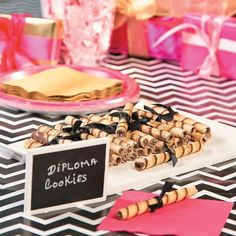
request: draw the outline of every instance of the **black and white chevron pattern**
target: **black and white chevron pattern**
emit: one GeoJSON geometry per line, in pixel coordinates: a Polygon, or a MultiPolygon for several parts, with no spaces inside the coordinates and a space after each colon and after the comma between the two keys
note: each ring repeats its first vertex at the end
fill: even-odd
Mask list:
{"type": "Polygon", "coordinates": [[[224,78],[218,78],[210,77],[207,79],[203,79],[189,71],[182,71],[178,65],[162,62],[155,60],[144,61],[136,58],[127,58],[124,56],[118,56],[119,60],[114,60],[113,56],[107,60],[109,68],[119,70],[133,78],[139,83],[142,91],[141,93],[142,97],[151,100],[155,100],[161,103],[174,106],[179,109],[210,119],[218,121],[232,126],[236,126],[236,80],[231,80],[224,78]]]}
{"type": "Polygon", "coordinates": [[[21,13],[25,13],[35,17],[41,17],[41,1],[39,0],[21,0],[23,1],[17,0],[0,0],[0,14],[4,14],[21,13]]]}
{"type": "MultiPolygon", "coordinates": [[[[155,60],[144,60],[133,58],[128,58],[122,55],[110,55],[106,62],[106,67],[119,70],[123,73],[127,74],[139,82],[142,90],[141,96],[146,99],[162,103],[169,105],[173,105],[177,108],[231,125],[236,127],[236,81],[229,80],[222,78],[216,78],[202,79],[190,72],[185,72],[181,71],[178,65],[168,63],[155,60]]],[[[68,211],[54,215],[27,216],[23,214],[23,202],[24,192],[25,170],[25,165],[13,160],[7,160],[0,156],[0,235],[107,235],[111,236],[116,235],[130,235],[125,233],[116,234],[102,231],[96,231],[96,228],[109,211],[110,208],[119,195],[112,195],[104,202],[72,209],[68,211]]],[[[174,177],[168,180],[176,182],[174,187],[178,188],[189,183],[194,183],[200,190],[196,197],[200,198],[215,199],[234,202],[236,201],[236,159],[230,161],[201,169],[174,177]]],[[[63,117],[47,116],[27,113],[20,111],[13,111],[0,106],[0,141],[7,144],[24,139],[32,132],[37,125],[42,124],[53,125],[64,119],[63,117]]],[[[236,235],[236,205],[235,205],[222,231],[222,235],[236,235]]],[[[159,193],[163,185],[164,181],[159,181],[154,185],[147,187],[144,191],[159,193]]]]}

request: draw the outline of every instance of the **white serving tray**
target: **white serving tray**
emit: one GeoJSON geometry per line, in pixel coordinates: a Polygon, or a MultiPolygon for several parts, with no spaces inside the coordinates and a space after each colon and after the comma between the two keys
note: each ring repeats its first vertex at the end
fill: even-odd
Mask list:
{"type": "MultiPolygon", "coordinates": [[[[151,185],[162,179],[185,173],[191,171],[205,167],[211,165],[223,162],[231,159],[236,158],[236,129],[232,127],[213,121],[181,111],[180,113],[186,116],[208,125],[212,131],[212,137],[204,146],[202,150],[198,153],[192,154],[183,158],[179,159],[175,167],[173,167],[171,162],[166,163],[156,167],[140,172],[135,170],[133,162],[122,164],[116,167],[109,168],[108,173],[108,180],[107,187],[108,195],[131,189],[137,189],[146,187],[151,185]]],[[[24,154],[26,150],[24,149],[22,141],[8,145],[7,144],[7,148],[17,153],[24,154]]]]}

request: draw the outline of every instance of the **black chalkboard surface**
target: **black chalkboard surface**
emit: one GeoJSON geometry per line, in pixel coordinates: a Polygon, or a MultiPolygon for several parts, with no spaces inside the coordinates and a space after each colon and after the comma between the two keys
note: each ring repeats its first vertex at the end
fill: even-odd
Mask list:
{"type": "Polygon", "coordinates": [[[69,144],[57,145],[39,148],[29,152],[26,158],[26,186],[25,207],[25,211],[29,213],[40,213],[55,210],[62,209],[66,207],[71,207],[80,202],[94,202],[105,198],[105,183],[107,164],[108,149],[107,144],[107,139],[96,139],[92,140],[82,141],[69,144]]]}

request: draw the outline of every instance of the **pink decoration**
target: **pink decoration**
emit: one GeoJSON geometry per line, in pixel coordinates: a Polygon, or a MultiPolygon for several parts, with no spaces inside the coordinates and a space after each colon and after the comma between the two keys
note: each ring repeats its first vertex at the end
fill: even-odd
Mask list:
{"type": "Polygon", "coordinates": [[[186,29],[183,35],[183,45],[182,52],[181,65],[184,70],[191,70],[196,71],[200,70],[200,75],[205,76],[212,74],[218,76],[222,76],[234,79],[236,79],[236,68],[234,64],[236,60],[236,19],[232,18],[213,17],[188,14],[184,19],[184,22],[191,25],[198,30],[186,29]]]}
{"type": "Polygon", "coordinates": [[[180,59],[181,54],[182,42],[181,33],[179,32],[175,34],[170,37],[164,42],[158,46],[154,47],[152,46],[154,42],[166,32],[170,29],[182,23],[183,19],[182,18],[164,17],[157,17],[149,20],[150,23],[147,25],[148,33],[149,54],[151,57],[163,59],[168,60],[172,60],[179,61],[180,59]]]}
{"type": "Polygon", "coordinates": [[[110,38],[113,25],[115,7],[116,1],[114,0],[62,0],[58,1],[54,0],[42,0],[44,8],[44,16],[63,19],[64,23],[64,43],[68,51],[65,57],[65,64],[82,65],[95,65],[105,57],[110,44],[110,38]]]}
{"type": "Polygon", "coordinates": [[[0,71],[4,72],[7,71],[14,70],[18,68],[22,65],[34,65],[35,63],[21,46],[22,41],[22,37],[25,24],[25,15],[16,14],[12,15],[11,20],[3,17],[0,18],[0,48],[2,53],[0,71]]]}
{"type": "Polygon", "coordinates": [[[137,191],[129,191],[124,193],[120,199],[118,199],[106,218],[102,222],[98,229],[99,230],[120,231],[124,231],[132,233],[142,233],[150,235],[163,235],[200,236],[219,235],[233,206],[233,203],[213,200],[189,199],[161,208],[152,213],[147,213],[125,221],[116,220],[115,215],[120,208],[141,200],[146,200],[155,195],[154,194],[137,191]]]}
{"type": "Polygon", "coordinates": [[[26,17],[26,15],[18,14],[13,14],[12,16],[6,15],[0,17],[0,48],[1,62],[0,71],[4,72],[13,70],[21,68],[25,68],[34,65],[53,65],[57,64],[59,57],[60,45],[61,47],[60,33],[61,23],[57,24],[54,20],[49,20],[36,18],[26,17]],[[41,26],[45,30],[44,34],[42,34],[41,26]],[[26,24],[31,23],[30,27],[26,24]]]}
{"type": "Polygon", "coordinates": [[[202,77],[208,77],[211,75],[220,76],[224,76],[229,78],[236,79],[236,69],[233,62],[236,60],[236,19],[223,16],[195,15],[189,14],[184,17],[184,23],[177,26],[171,29],[161,36],[153,45],[153,47],[157,47],[175,34],[183,30],[183,44],[181,52],[181,65],[184,70],[190,70],[194,71],[202,77]]]}
{"type": "Polygon", "coordinates": [[[153,47],[153,44],[164,34],[172,28],[182,23],[183,22],[182,18],[164,17],[156,17],[146,20],[132,22],[132,24],[137,24],[131,28],[130,21],[118,28],[113,31],[110,49],[110,52],[115,53],[120,53],[143,57],[152,57],[161,59],[174,60],[179,61],[181,52],[182,43],[181,32],[172,35],[161,44],[156,47],[153,47]],[[140,46],[137,42],[137,38],[145,43],[140,46]]]}

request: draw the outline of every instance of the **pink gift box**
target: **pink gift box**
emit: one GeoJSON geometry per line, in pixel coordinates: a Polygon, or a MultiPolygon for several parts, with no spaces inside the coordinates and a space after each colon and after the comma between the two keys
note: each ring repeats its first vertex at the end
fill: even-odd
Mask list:
{"type": "Polygon", "coordinates": [[[133,56],[144,57],[152,57],[160,59],[175,60],[180,61],[181,48],[182,44],[181,32],[176,32],[178,33],[172,35],[167,39],[159,45],[153,47],[154,43],[158,40],[158,38],[172,28],[182,23],[182,18],[164,17],[154,17],[147,20],[137,20],[131,19],[120,27],[114,30],[111,41],[110,52],[113,53],[117,53],[128,54],[133,56]]]}
{"type": "Polygon", "coordinates": [[[181,67],[185,70],[191,70],[197,72],[202,76],[206,75],[207,76],[211,75],[227,77],[227,78],[236,79],[236,69],[235,65],[236,57],[236,19],[232,18],[228,18],[209,16],[204,16],[192,14],[189,14],[184,17],[184,23],[190,24],[198,29],[196,30],[190,27],[183,32],[183,42],[181,60],[181,67]],[[200,69],[206,69],[205,73],[200,69]]]}
{"type": "Polygon", "coordinates": [[[62,39],[62,23],[57,20],[45,19],[39,18],[27,17],[21,14],[13,14],[12,16],[8,15],[0,15],[0,62],[1,60],[0,68],[0,72],[9,71],[34,65],[54,65],[58,63],[60,56],[61,45],[62,39]]]}

